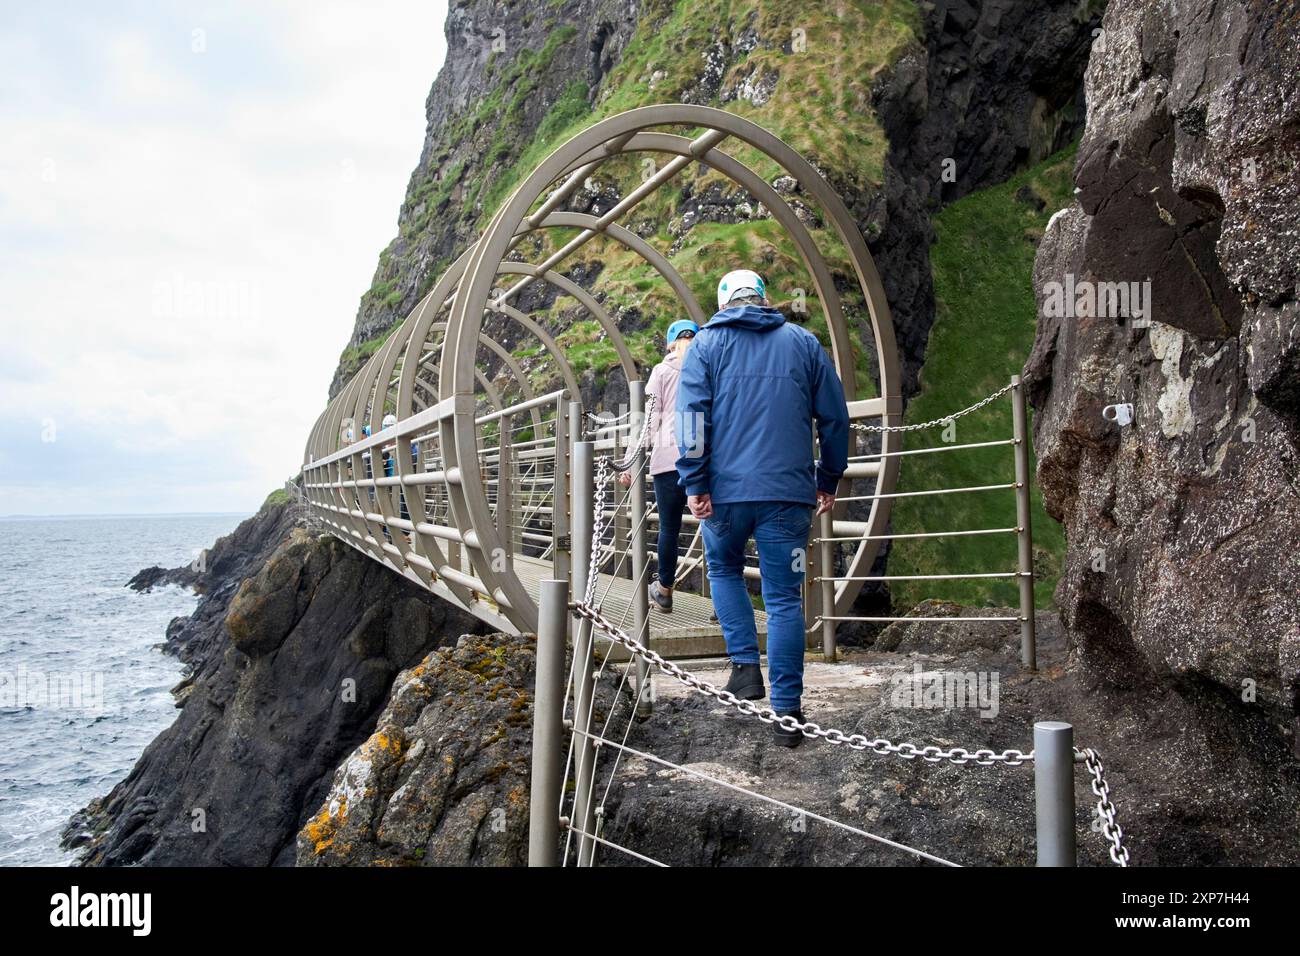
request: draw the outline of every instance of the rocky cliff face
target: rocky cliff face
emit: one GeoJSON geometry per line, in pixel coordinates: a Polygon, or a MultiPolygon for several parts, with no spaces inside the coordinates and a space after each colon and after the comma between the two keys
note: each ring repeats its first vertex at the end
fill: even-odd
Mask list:
{"type": "Polygon", "coordinates": [[[1085,108],[1081,78],[1106,3],[1023,3],[1018,0],[942,0],[921,5],[925,19],[925,48],[902,57],[877,102],[889,133],[892,161],[927,205],[951,202],[1037,162],[1067,145],[1084,125],[1085,108]],[[951,158],[953,176],[943,177],[942,160],[951,158]]]}
{"type": "MultiPolygon", "coordinates": [[[[1022,2],[1018,0],[941,0],[923,4],[924,41],[903,54],[876,86],[872,101],[889,139],[883,223],[873,223],[865,214],[861,223],[880,272],[894,316],[907,397],[914,394],[936,312],[929,249],[934,240],[929,217],[937,207],[1004,180],[1068,144],[1081,131],[1085,117],[1081,80],[1093,34],[1106,4],[1102,2],[1022,2]]],[[[865,207],[869,198],[846,193],[846,201],[856,200],[855,209],[865,207]]]]}
{"type": "MultiPolygon", "coordinates": [[[[448,57],[429,97],[426,141],[399,217],[399,235],[384,251],[330,388],[332,396],[477,234],[500,200],[543,156],[582,126],[634,106],[673,101],[719,106],[756,120],[787,140],[820,168],[853,211],[882,273],[903,353],[906,391],[913,392],[934,310],[928,254],[931,208],[1008,176],[1070,141],[1082,124],[1079,81],[1103,3],[1072,0],[941,0],[916,6],[908,0],[856,4],[702,3],[683,0],[569,0],[559,5],[538,0],[509,6],[473,0],[453,6],[447,21],[448,57]]],[[[763,214],[743,191],[721,187],[702,172],[682,177],[664,205],[645,209],[634,229],[664,250],[706,303],[720,274],[736,266],[726,225],[754,223],[754,253],[773,290],[804,284],[767,245],[763,214]]],[[[640,362],[655,360],[664,312],[672,301],[629,292],[635,264],[591,248],[568,272],[615,314],[640,362]]],[[[586,400],[617,402],[627,394],[611,350],[596,350],[579,364],[586,400]]],[[[523,305],[566,346],[591,344],[565,332],[588,316],[581,310],[560,311],[539,289],[523,305]]],[[[636,184],[636,169],[603,174],[571,201],[574,209],[606,208],[636,184]]],[[[550,387],[554,369],[517,354],[538,387],[550,387]]],[[[505,323],[492,333],[510,347],[518,331],[505,323]]]]}
{"type": "Polygon", "coordinates": [[[1040,479],[1048,511],[1065,525],[1070,550],[1056,596],[1080,659],[1116,683],[1153,685],[1169,679],[1189,692],[1219,697],[1235,710],[1265,710],[1293,741],[1300,685],[1300,496],[1300,326],[1296,296],[1300,241],[1295,222],[1300,194],[1300,5],[1293,1],[1190,0],[1176,3],[1112,0],[1087,72],[1088,122],[1075,169],[1079,203],[1055,218],[1042,245],[1035,276],[1044,315],[1028,366],[1040,479]],[[1103,420],[1102,409],[1117,402],[1133,405],[1132,425],[1103,420]]]}
{"type": "Polygon", "coordinates": [[[83,862],[99,865],[265,865],[292,862],[294,835],[318,804],[337,763],[371,732],[395,676],[445,640],[477,627],[477,622],[332,538],[312,534],[297,506],[282,504],[265,509],[211,549],[205,569],[191,581],[203,594],[193,616],[172,622],[166,647],[190,665],[188,675],[174,691],[180,710],[176,722],[152,742],[125,781],[74,818],[65,835],[65,846],[83,849],[83,862]]]}
{"type": "Polygon", "coordinates": [[[432,286],[441,272],[477,237],[484,211],[499,198],[515,164],[545,123],[551,136],[568,120],[588,110],[596,89],[620,56],[639,20],[641,0],[526,0],[508,6],[483,0],[460,0],[451,5],[444,27],[448,56],[431,89],[426,106],[428,120],[425,141],[398,217],[398,235],[381,253],[372,286],[360,303],[353,334],[334,374],[329,393],[332,398],[387,331],[394,327],[432,286]]]}
{"type": "Polygon", "coordinates": [[[484,637],[464,636],[455,646],[439,649],[399,676],[373,734],[340,765],[319,810],[298,835],[297,865],[523,865],[526,860],[535,646],[533,638],[494,634],[484,637]]]}
{"type": "MultiPolygon", "coordinates": [[[[1295,864],[1294,821],[1300,809],[1300,770],[1262,716],[1162,687],[1150,689],[1099,683],[1083,669],[1066,665],[1065,632],[1054,613],[1039,613],[1040,671],[1031,676],[1018,668],[1018,630],[984,622],[892,624],[870,650],[849,650],[838,664],[808,662],[804,710],[824,727],[923,745],[1029,749],[1035,719],[1068,719],[1076,727],[1076,744],[1100,750],[1130,852],[1136,865],[1295,864]],[[916,688],[959,677],[986,681],[982,706],[973,690],[967,706],[945,706],[916,688]]],[[[966,865],[1032,865],[1035,857],[1031,767],[931,764],[811,742],[793,752],[773,744],[769,727],[657,675],[655,712],[632,726],[627,743],[671,765],[603,749],[598,783],[604,838],[674,866],[910,865],[916,858],[791,810],[702,781],[696,773],[715,778],[966,865]]],[[[399,677],[373,735],[342,763],[320,807],[298,836],[298,865],[518,865],[526,859],[534,654],[532,639],[490,634],[437,650],[399,677]]],[[[632,697],[611,667],[597,685],[597,722],[612,740],[624,739],[632,697]]],[[[1084,865],[1110,865],[1103,839],[1090,828],[1093,799],[1081,773],[1075,786],[1080,859],[1084,865]]],[[[933,602],[917,608],[918,616],[983,616],[991,611],[933,602]]],[[[724,684],[725,663],[693,662],[690,667],[704,679],[724,684]]],[[[602,847],[601,866],[640,865],[632,858],[602,847]]]]}

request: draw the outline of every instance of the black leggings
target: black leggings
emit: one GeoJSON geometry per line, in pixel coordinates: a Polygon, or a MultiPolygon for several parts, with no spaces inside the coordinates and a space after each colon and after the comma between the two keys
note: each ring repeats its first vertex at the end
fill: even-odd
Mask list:
{"type": "Polygon", "coordinates": [[[654,491],[659,517],[658,550],[658,580],[664,588],[673,588],[678,559],[678,543],[687,496],[686,490],[678,484],[678,472],[674,471],[653,475],[654,491]]]}

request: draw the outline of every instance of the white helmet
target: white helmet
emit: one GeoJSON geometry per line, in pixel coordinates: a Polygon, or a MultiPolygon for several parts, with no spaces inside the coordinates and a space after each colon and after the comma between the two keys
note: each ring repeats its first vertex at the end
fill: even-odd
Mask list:
{"type": "Polygon", "coordinates": [[[382,429],[387,429],[397,424],[397,417],[391,413],[384,416],[381,426],[382,429]]]}
{"type": "Polygon", "coordinates": [[[724,309],[731,300],[739,295],[747,295],[765,297],[765,284],[762,278],[755,272],[748,270],[735,270],[728,273],[720,280],[717,291],[718,309],[724,309]]]}

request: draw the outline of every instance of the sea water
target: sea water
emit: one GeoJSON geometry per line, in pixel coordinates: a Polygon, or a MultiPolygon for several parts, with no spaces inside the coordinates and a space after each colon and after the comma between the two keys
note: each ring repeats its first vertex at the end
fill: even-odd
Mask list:
{"type": "Polygon", "coordinates": [[[191,613],[197,600],[190,590],[168,585],[142,595],[123,586],[138,570],[151,565],[174,567],[190,563],[219,536],[230,532],[245,515],[186,515],[0,519],[0,865],[57,865],[75,862],[75,855],[58,849],[59,837],[70,815],[123,780],[147,744],[177,716],[170,690],[182,676],[181,664],[158,650],[170,619],[191,613]]]}

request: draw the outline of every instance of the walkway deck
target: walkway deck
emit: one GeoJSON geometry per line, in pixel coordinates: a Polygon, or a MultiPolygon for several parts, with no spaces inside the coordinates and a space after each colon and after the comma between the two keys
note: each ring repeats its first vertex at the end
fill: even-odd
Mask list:
{"type": "MultiPolygon", "coordinates": [[[[697,594],[679,591],[674,594],[674,609],[672,613],[662,613],[652,605],[650,612],[651,648],[669,658],[720,656],[726,652],[719,625],[710,619],[713,609],[712,600],[697,594]]],[[[601,574],[599,591],[604,611],[611,620],[628,630],[632,625],[631,604],[634,584],[630,579],[601,574]]],[[[549,561],[516,555],[514,568],[532,599],[538,600],[540,581],[553,576],[549,561]]],[[[766,614],[756,609],[756,621],[761,649],[765,650],[766,636],[766,614]]],[[[624,660],[627,652],[617,647],[612,660],[624,660]]]]}

